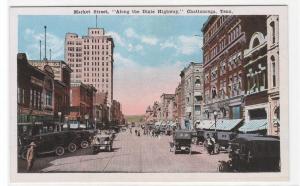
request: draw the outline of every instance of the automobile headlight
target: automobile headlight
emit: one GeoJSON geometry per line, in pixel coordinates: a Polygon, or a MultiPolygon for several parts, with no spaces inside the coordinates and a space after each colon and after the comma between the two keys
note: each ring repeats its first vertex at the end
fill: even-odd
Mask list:
{"type": "Polygon", "coordinates": [[[108,141],[105,141],[104,144],[108,144],[108,141]]]}

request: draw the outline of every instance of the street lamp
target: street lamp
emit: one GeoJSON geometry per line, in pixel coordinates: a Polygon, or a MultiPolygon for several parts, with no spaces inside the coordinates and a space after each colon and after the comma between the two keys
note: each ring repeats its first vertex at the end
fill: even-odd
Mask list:
{"type": "Polygon", "coordinates": [[[59,130],[57,131],[61,131],[61,117],[62,113],[60,112],[58,112],[59,120],[59,127],[58,125],[59,130]]]}
{"type": "Polygon", "coordinates": [[[88,123],[89,115],[87,114],[83,117],[85,117],[86,123],[86,128],[88,128],[88,123]]]}
{"type": "Polygon", "coordinates": [[[216,131],[216,126],[218,113],[217,111],[214,111],[213,116],[214,114],[215,124],[215,133],[216,131]]]}

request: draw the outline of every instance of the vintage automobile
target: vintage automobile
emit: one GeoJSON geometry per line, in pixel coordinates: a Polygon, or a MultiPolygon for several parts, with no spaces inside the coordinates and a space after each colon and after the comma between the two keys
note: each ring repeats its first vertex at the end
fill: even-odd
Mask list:
{"type": "Polygon", "coordinates": [[[97,134],[93,137],[92,144],[92,150],[93,154],[94,154],[102,150],[105,150],[110,152],[111,150],[112,152],[113,139],[108,135],[97,134]]]}
{"type": "Polygon", "coordinates": [[[230,145],[231,150],[229,154],[230,160],[230,166],[224,166],[224,163],[219,165],[219,171],[223,171],[224,167],[230,167],[231,170],[241,171],[241,172],[245,171],[249,172],[254,171],[280,171],[280,142],[279,138],[272,136],[263,136],[243,134],[238,134],[235,139],[231,140],[230,145]]]}
{"type": "MultiPolygon", "coordinates": [[[[46,133],[38,135],[32,136],[30,141],[32,141],[36,143],[36,149],[37,155],[47,154],[51,153],[55,153],[57,156],[61,156],[65,153],[65,149],[66,149],[70,152],[74,152],[78,149],[76,144],[78,140],[79,136],[76,133],[68,131],[63,131],[65,132],[58,132],[46,133]]],[[[29,144],[24,144],[23,148],[22,146],[21,157],[22,159],[26,159],[26,155],[28,147],[29,144]]]]}
{"type": "Polygon", "coordinates": [[[191,150],[192,136],[190,131],[184,130],[176,130],[174,134],[173,135],[174,153],[175,154],[180,151],[180,152],[185,151],[183,152],[188,152],[190,155],[192,151],[191,150]]]}
{"type": "Polygon", "coordinates": [[[230,149],[228,149],[230,141],[234,139],[235,138],[237,134],[233,132],[229,131],[217,131],[215,137],[216,135],[216,141],[219,145],[219,151],[223,150],[227,151],[230,149]]]}
{"type": "Polygon", "coordinates": [[[91,142],[92,133],[90,131],[86,130],[78,130],[74,131],[78,137],[76,141],[77,146],[81,147],[83,149],[88,148],[91,142]]]}

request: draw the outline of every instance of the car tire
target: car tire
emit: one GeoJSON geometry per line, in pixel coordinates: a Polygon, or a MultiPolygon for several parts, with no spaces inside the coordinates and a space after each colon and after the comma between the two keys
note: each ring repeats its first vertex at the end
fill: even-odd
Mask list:
{"type": "Polygon", "coordinates": [[[65,152],[64,148],[62,146],[58,146],[57,148],[56,146],[55,153],[57,156],[62,156],[65,152]]]}
{"type": "Polygon", "coordinates": [[[27,158],[27,151],[25,150],[23,151],[22,151],[21,155],[21,159],[26,160],[27,158]]]}
{"type": "Polygon", "coordinates": [[[80,146],[83,150],[84,149],[88,147],[89,145],[88,141],[84,140],[85,141],[81,141],[80,146]]]}
{"type": "Polygon", "coordinates": [[[68,146],[68,151],[70,152],[74,152],[78,149],[77,148],[76,144],[72,143],[71,142],[68,146]]]}

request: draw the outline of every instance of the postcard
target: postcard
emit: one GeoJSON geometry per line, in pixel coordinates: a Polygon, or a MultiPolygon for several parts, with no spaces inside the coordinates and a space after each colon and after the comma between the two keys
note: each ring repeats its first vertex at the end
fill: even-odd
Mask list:
{"type": "Polygon", "coordinates": [[[287,6],[127,6],[57,7],[10,7],[10,40],[11,98],[10,151],[11,182],[18,182],[172,182],[189,181],[193,182],[210,181],[283,181],[288,179],[289,160],[288,155],[288,83],[287,6]]]}

